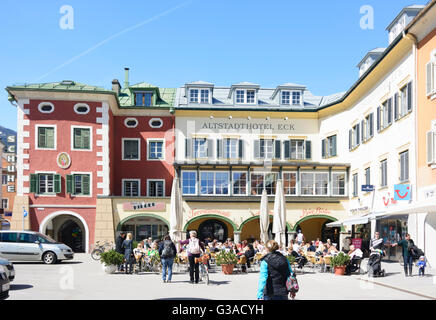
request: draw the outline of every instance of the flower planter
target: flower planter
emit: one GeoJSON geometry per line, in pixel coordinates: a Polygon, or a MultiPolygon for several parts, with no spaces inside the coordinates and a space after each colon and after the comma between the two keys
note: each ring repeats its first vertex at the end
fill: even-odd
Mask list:
{"type": "Polygon", "coordinates": [[[233,273],[234,265],[235,264],[226,264],[224,265],[223,263],[222,268],[223,273],[228,275],[233,273]]]}
{"type": "Polygon", "coordinates": [[[115,265],[107,265],[103,264],[102,267],[104,271],[108,274],[114,274],[117,270],[117,266],[115,265]]]}
{"type": "Polygon", "coordinates": [[[335,275],[344,275],[345,273],[345,268],[347,267],[343,266],[336,266],[335,268],[334,266],[334,271],[335,275]]]}

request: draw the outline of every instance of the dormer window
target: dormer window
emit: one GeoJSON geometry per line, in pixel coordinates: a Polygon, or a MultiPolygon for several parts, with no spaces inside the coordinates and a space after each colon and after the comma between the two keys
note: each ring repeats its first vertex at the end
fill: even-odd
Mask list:
{"type": "Polygon", "coordinates": [[[210,94],[209,93],[209,89],[189,89],[189,102],[192,103],[196,103],[209,104],[209,98],[210,94]]]}
{"type": "Polygon", "coordinates": [[[152,99],[153,93],[151,92],[136,92],[135,95],[135,105],[138,106],[151,106],[152,104],[152,99]]]}
{"type": "Polygon", "coordinates": [[[289,91],[282,91],[281,96],[281,104],[286,105],[290,105],[290,98],[291,92],[289,91]]]}
{"type": "Polygon", "coordinates": [[[249,90],[237,89],[236,92],[236,103],[239,104],[255,104],[256,98],[256,91],[254,90],[249,90]]]}
{"type": "Polygon", "coordinates": [[[297,91],[293,91],[292,94],[292,104],[295,105],[301,105],[301,92],[297,91]]]}

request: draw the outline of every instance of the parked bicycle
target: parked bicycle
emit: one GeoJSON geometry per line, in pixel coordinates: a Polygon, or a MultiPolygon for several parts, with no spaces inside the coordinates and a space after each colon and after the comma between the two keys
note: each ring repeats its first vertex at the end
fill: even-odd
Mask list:
{"type": "Polygon", "coordinates": [[[199,270],[200,280],[205,282],[208,286],[209,284],[209,269],[208,265],[209,255],[205,254],[198,258],[195,258],[195,263],[199,263],[199,270]]]}
{"type": "Polygon", "coordinates": [[[91,248],[91,255],[92,259],[96,260],[100,260],[101,256],[102,253],[108,251],[112,249],[114,249],[115,246],[114,246],[113,242],[106,242],[102,244],[98,240],[91,248]]]}

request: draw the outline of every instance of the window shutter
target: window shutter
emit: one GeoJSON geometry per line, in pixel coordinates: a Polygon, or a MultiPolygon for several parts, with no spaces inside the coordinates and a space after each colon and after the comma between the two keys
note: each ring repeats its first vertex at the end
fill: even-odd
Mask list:
{"type": "Polygon", "coordinates": [[[50,148],[54,148],[55,144],[54,143],[55,138],[54,135],[54,128],[50,128],[45,130],[46,132],[46,147],[50,148]]]}
{"type": "Polygon", "coordinates": [[[187,138],[185,140],[185,157],[187,158],[191,158],[192,156],[192,140],[187,138]]]}
{"type": "Polygon", "coordinates": [[[332,152],[331,156],[336,156],[337,154],[337,137],[338,136],[334,135],[331,140],[332,144],[332,152]]]}
{"type": "Polygon", "coordinates": [[[207,154],[208,158],[212,158],[213,156],[213,140],[211,139],[207,139],[207,154]]]}
{"type": "Polygon", "coordinates": [[[360,125],[358,122],[356,125],[356,146],[360,144],[360,125]]]}
{"type": "Polygon", "coordinates": [[[371,138],[374,134],[374,123],[373,119],[374,117],[374,113],[371,113],[369,118],[370,122],[370,136],[371,138]]]}
{"type": "Polygon", "coordinates": [[[407,85],[407,110],[409,113],[412,109],[412,82],[409,82],[407,85]]]}
{"type": "Polygon", "coordinates": [[[432,94],[435,90],[435,85],[434,81],[435,77],[434,74],[434,70],[435,70],[433,62],[428,62],[426,65],[426,95],[428,96],[432,94]]]}
{"type": "Polygon", "coordinates": [[[405,179],[408,180],[409,178],[409,154],[407,151],[406,155],[405,164],[405,179]]]}
{"type": "Polygon", "coordinates": [[[254,157],[255,159],[259,159],[260,157],[260,140],[255,140],[254,143],[254,150],[253,148],[254,153],[254,157]]]}
{"type": "Polygon", "coordinates": [[[381,106],[377,107],[377,132],[379,132],[381,128],[381,114],[380,110],[381,111],[380,107],[381,106]]]}
{"type": "Polygon", "coordinates": [[[38,194],[38,189],[37,189],[39,184],[38,181],[38,174],[30,174],[30,193],[33,193],[38,194]]]}
{"type": "Polygon", "coordinates": [[[82,148],[83,146],[82,147],[81,131],[78,129],[74,129],[74,148],[82,148]]]}
{"type": "Polygon", "coordinates": [[[392,122],[392,98],[393,97],[389,98],[387,102],[388,116],[388,124],[390,125],[392,122]]]}
{"type": "Polygon", "coordinates": [[[61,176],[59,174],[55,174],[54,177],[54,192],[56,193],[60,193],[61,191],[61,176]]]}
{"type": "Polygon", "coordinates": [[[86,174],[87,175],[82,175],[82,193],[85,195],[89,195],[90,193],[90,176],[86,174]]]}
{"type": "Polygon", "coordinates": [[[66,193],[71,194],[73,194],[73,175],[66,175],[66,193]]]}
{"type": "Polygon", "coordinates": [[[360,125],[361,127],[361,139],[362,143],[367,140],[366,139],[364,128],[365,127],[364,124],[364,120],[362,120],[360,125]]]}
{"type": "Polygon", "coordinates": [[[287,140],[285,141],[284,142],[284,158],[286,159],[290,159],[290,142],[291,141],[287,140]]]}
{"type": "Polygon", "coordinates": [[[349,133],[349,150],[353,149],[352,148],[352,131],[350,128],[349,133]]]}
{"type": "Polygon", "coordinates": [[[82,135],[82,147],[85,149],[90,149],[90,130],[86,129],[82,129],[81,131],[82,135]]]}
{"type": "Polygon", "coordinates": [[[239,159],[243,159],[244,145],[244,141],[241,139],[239,139],[238,142],[238,150],[239,148],[238,153],[239,159]]]}
{"type": "Polygon", "coordinates": [[[223,158],[223,141],[222,139],[218,139],[217,142],[217,158],[223,158]]]}
{"type": "Polygon", "coordinates": [[[326,158],[326,141],[328,140],[324,139],[322,141],[322,158],[326,158]]]}
{"type": "Polygon", "coordinates": [[[39,133],[38,136],[38,148],[45,148],[47,144],[46,143],[46,139],[45,128],[38,128],[39,133]]]}
{"type": "Polygon", "coordinates": [[[306,159],[311,159],[311,142],[310,140],[306,140],[305,143],[306,144],[305,147],[306,147],[305,151],[306,155],[306,159]]]}
{"type": "Polygon", "coordinates": [[[275,155],[275,159],[280,159],[281,157],[281,141],[279,140],[274,140],[274,145],[275,143],[274,149],[275,155]]]}
{"type": "Polygon", "coordinates": [[[427,164],[433,164],[435,159],[434,158],[434,135],[433,131],[428,131],[427,134],[427,164]]]}
{"type": "Polygon", "coordinates": [[[399,117],[399,104],[398,106],[399,98],[399,94],[397,93],[395,93],[394,98],[394,120],[396,121],[399,117]]]}

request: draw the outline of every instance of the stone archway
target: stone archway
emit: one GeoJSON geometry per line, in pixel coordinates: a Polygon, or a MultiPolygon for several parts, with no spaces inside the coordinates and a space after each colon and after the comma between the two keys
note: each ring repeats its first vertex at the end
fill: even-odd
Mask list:
{"type": "MultiPolygon", "coordinates": [[[[219,232],[221,229],[225,235],[226,233],[228,238],[234,238],[234,232],[239,230],[235,223],[231,220],[225,217],[217,215],[200,215],[188,221],[185,225],[183,231],[187,232],[191,230],[197,231],[197,233],[202,232],[210,233],[211,228],[209,227],[204,230],[199,230],[203,226],[207,226],[208,222],[213,223],[214,221],[218,222],[212,229],[214,229],[213,232],[219,232]]],[[[198,234],[199,237],[206,236],[198,234]]]]}
{"type": "Polygon", "coordinates": [[[341,228],[329,228],[325,225],[330,222],[337,221],[337,219],[333,217],[325,215],[314,215],[312,216],[308,216],[301,219],[295,223],[293,231],[297,232],[301,230],[307,242],[308,241],[317,240],[318,238],[325,243],[327,239],[331,239],[332,243],[336,243],[339,244],[341,228]]]}

